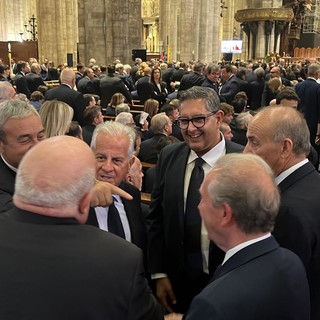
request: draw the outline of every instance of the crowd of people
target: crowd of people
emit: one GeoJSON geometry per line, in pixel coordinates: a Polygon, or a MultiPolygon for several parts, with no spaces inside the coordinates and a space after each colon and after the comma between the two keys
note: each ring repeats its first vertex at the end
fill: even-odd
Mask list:
{"type": "Polygon", "coordinates": [[[137,58],[133,66],[116,61],[107,66],[100,66],[91,58],[88,65],[78,64],[76,70],[64,67],[59,70],[59,83],[51,82],[47,60],[42,64],[33,59],[12,64],[12,69],[0,61],[0,247],[0,317],[4,319],[186,319],[190,320],[211,319],[275,319],[317,320],[320,316],[320,197],[319,156],[320,134],[320,63],[286,64],[283,59],[270,63],[220,63],[144,61],[137,58]],[[151,193],[150,203],[141,202],[141,192],[151,193]],[[142,106],[141,112],[132,113],[135,104],[142,106]]]}

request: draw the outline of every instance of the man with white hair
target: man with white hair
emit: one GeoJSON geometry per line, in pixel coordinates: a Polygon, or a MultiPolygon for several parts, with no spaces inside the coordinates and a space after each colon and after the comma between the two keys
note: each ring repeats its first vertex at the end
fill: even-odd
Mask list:
{"type": "Polygon", "coordinates": [[[30,150],[22,160],[17,173],[14,201],[15,206],[1,218],[0,231],[0,279],[1,283],[0,296],[1,302],[0,319],[67,319],[71,320],[98,319],[161,319],[162,313],[143,276],[142,252],[131,244],[115,236],[84,224],[87,218],[91,195],[91,190],[95,182],[95,158],[89,147],[79,139],[67,136],[60,136],[44,140],[30,150]]]}
{"type": "Polygon", "coordinates": [[[114,202],[108,207],[101,207],[91,208],[88,221],[88,224],[97,226],[101,229],[114,233],[139,247],[145,252],[147,244],[146,228],[140,204],[141,197],[138,189],[132,185],[124,181],[133,162],[134,145],[136,137],[135,132],[132,128],[117,122],[110,121],[98,125],[95,130],[92,139],[91,146],[96,158],[96,180],[108,182],[132,195],[133,199],[129,201],[120,196],[114,195],[114,202]]]}

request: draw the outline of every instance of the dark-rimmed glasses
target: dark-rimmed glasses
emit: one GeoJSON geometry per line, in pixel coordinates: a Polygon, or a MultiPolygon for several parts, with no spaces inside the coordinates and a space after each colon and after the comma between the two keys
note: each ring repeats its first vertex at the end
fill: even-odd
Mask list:
{"type": "Polygon", "coordinates": [[[195,128],[201,128],[205,125],[206,121],[207,118],[215,114],[216,114],[217,111],[215,111],[209,114],[205,115],[203,115],[195,116],[189,119],[190,118],[184,118],[182,117],[178,118],[176,122],[181,130],[187,130],[189,125],[190,120],[195,128]]]}

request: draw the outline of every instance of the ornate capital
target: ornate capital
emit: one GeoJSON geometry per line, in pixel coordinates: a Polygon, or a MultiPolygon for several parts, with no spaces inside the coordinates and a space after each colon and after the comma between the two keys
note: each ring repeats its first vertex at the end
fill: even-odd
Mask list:
{"type": "Polygon", "coordinates": [[[238,10],[235,14],[235,20],[240,23],[254,21],[276,20],[279,21],[290,21],[294,18],[294,14],[292,8],[260,8],[258,9],[252,9],[238,10]]]}

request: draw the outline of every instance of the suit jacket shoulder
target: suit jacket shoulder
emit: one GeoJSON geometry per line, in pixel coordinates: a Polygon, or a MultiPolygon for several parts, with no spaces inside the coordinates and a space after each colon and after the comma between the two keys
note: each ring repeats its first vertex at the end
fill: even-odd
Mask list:
{"type": "Polygon", "coordinates": [[[2,213],[12,208],[13,206],[12,198],[14,193],[14,190],[16,173],[7,166],[4,162],[0,156],[0,177],[1,175],[0,182],[0,213],[2,213]]]}
{"type": "Polygon", "coordinates": [[[234,255],[218,270],[210,283],[193,301],[186,317],[187,320],[201,319],[205,320],[214,319],[220,320],[229,319],[237,319],[241,313],[241,319],[252,320],[258,319],[263,320],[291,318],[289,319],[310,319],[309,300],[309,291],[305,271],[298,257],[288,250],[279,247],[276,241],[271,237],[253,244],[239,251],[234,255]]]}

